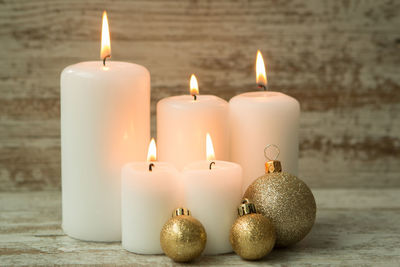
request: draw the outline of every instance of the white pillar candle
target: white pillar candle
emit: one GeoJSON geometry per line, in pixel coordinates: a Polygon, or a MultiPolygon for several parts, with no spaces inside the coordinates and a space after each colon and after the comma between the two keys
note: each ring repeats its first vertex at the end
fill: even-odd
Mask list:
{"type": "Polygon", "coordinates": [[[208,255],[227,253],[233,251],[229,240],[229,235],[231,227],[237,216],[237,205],[240,204],[242,193],[242,172],[241,168],[238,164],[230,162],[217,160],[212,160],[211,139],[208,137],[208,160],[198,161],[189,164],[183,169],[182,178],[185,195],[185,203],[187,208],[191,210],[192,214],[203,224],[207,233],[207,244],[204,253],[208,255]]]}
{"type": "Polygon", "coordinates": [[[179,173],[172,164],[163,162],[150,162],[150,160],[156,160],[151,158],[152,152],[150,151],[155,151],[155,144],[153,139],[149,148],[150,155],[149,162],[133,162],[125,165],[122,170],[122,247],[128,251],[143,254],[163,254],[160,244],[160,232],[166,221],[170,218],[173,211],[179,206],[181,197],[178,183],[179,173]],[[155,164],[150,167],[150,163],[155,164]]]}
{"type": "MultiPolygon", "coordinates": [[[[297,100],[280,92],[262,91],[241,94],[232,98],[229,103],[230,109],[230,130],[231,160],[241,165],[243,169],[243,192],[257,178],[265,173],[264,166],[265,161],[264,150],[268,144],[274,144],[278,146],[280,151],[279,159],[285,167],[285,171],[298,176],[298,131],[299,125],[300,107],[297,100]]],[[[262,85],[266,85],[265,67],[260,52],[257,58],[257,70],[264,69],[264,73],[258,73],[257,78],[257,82],[262,85]]],[[[274,157],[274,151],[268,151],[270,159],[274,157]]]]}
{"type": "Polygon", "coordinates": [[[213,136],[216,154],[219,159],[224,160],[229,160],[228,104],[224,99],[211,95],[198,95],[197,86],[197,82],[193,74],[191,80],[191,92],[192,96],[188,95],[175,96],[162,99],[157,105],[157,135],[159,150],[159,159],[162,161],[171,162],[180,170],[188,163],[199,160],[204,159],[205,151],[205,142],[204,137],[207,132],[213,136]]]}
{"type": "MultiPolygon", "coordinates": [[[[61,74],[61,140],[62,172],[62,226],[65,233],[74,238],[91,241],[121,241],[121,219],[120,172],[124,163],[135,160],[145,160],[146,152],[146,145],[149,141],[150,127],[150,75],[146,68],[135,64],[120,62],[107,62],[104,67],[102,61],[80,63],[66,67],[61,74]]],[[[109,46],[103,46],[102,53],[106,50],[109,46]]]]}

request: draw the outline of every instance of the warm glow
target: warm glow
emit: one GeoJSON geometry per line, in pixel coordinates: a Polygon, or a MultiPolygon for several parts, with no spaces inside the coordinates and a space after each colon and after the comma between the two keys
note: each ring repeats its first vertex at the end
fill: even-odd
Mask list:
{"type": "Polygon", "coordinates": [[[198,83],[196,78],[194,74],[192,74],[190,80],[190,93],[192,96],[195,95],[199,94],[199,92],[198,83]]]}
{"type": "Polygon", "coordinates": [[[101,43],[101,51],[100,56],[102,60],[107,57],[111,57],[111,53],[110,36],[108,21],[107,15],[106,11],[103,12],[102,23],[101,43]]]}
{"type": "Polygon", "coordinates": [[[206,138],[206,152],[207,160],[215,160],[215,156],[214,149],[211,137],[210,137],[209,133],[207,133],[206,138]]]}
{"type": "Polygon", "coordinates": [[[148,152],[147,159],[148,162],[152,161],[156,161],[157,160],[156,157],[156,144],[154,138],[152,138],[148,148],[148,152]]]}
{"type": "Polygon", "coordinates": [[[266,74],[265,66],[262,54],[261,54],[260,50],[257,51],[256,66],[256,80],[258,85],[262,85],[265,86],[267,85],[267,81],[266,74]]]}

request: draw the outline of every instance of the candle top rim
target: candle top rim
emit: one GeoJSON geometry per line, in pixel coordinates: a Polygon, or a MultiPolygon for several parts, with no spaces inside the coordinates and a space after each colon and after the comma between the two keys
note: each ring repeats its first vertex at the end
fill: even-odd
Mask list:
{"type": "Polygon", "coordinates": [[[234,102],[238,102],[261,103],[265,103],[270,102],[268,103],[277,102],[293,102],[298,103],[298,101],[294,98],[281,92],[271,91],[256,91],[252,92],[247,92],[237,95],[230,99],[230,103],[234,102]]]}
{"type": "Polygon", "coordinates": [[[170,163],[166,162],[153,161],[151,162],[142,161],[138,161],[136,162],[132,162],[126,163],[123,167],[123,169],[132,172],[154,173],[167,172],[178,172],[178,171],[174,165],[170,163]],[[152,162],[154,165],[152,171],[149,171],[149,166],[152,162]]]}
{"type": "Polygon", "coordinates": [[[236,96],[249,97],[272,97],[283,96],[287,96],[287,95],[281,92],[275,91],[252,91],[250,92],[245,92],[238,95],[236,96]]]}
{"type": "Polygon", "coordinates": [[[148,69],[141,65],[135,63],[120,61],[114,61],[110,60],[106,62],[106,66],[104,68],[102,61],[85,61],[73,64],[68,66],[63,69],[62,73],[73,73],[79,75],[86,76],[88,72],[94,72],[111,73],[116,72],[121,73],[134,71],[140,73],[146,73],[150,76],[148,69]]]}
{"type": "Polygon", "coordinates": [[[178,108],[180,107],[189,106],[207,106],[224,107],[228,105],[227,101],[217,96],[213,95],[203,95],[201,94],[197,95],[197,99],[195,101],[192,95],[187,94],[189,95],[184,95],[170,96],[162,99],[157,103],[160,104],[166,105],[178,108]]]}
{"type": "Polygon", "coordinates": [[[199,161],[195,161],[188,164],[183,168],[182,172],[202,171],[206,172],[213,171],[218,171],[230,169],[240,169],[241,171],[241,167],[239,164],[232,162],[228,161],[216,160],[201,160],[199,161]],[[212,167],[210,171],[209,166],[211,162],[215,162],[216,163],[212,165],[212,167]]]}

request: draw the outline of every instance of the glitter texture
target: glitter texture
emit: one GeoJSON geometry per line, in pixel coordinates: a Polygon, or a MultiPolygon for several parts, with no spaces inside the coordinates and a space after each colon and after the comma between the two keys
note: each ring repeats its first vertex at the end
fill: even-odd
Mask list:
{"type": "Polygon", "coordinates": [[[255,260],[263,258],[266,255],[273,249],[276,238],[275,230],[270,220],[262,215],[261,214],[253,213],[254,214],[249,214],[239,217],[232,226],[230,234],[230,242],[234,251],[241,257],[248,260],[255,260]]]}
{"type": "Polygon", "coordinates": [[[250,202],[254,203],[258,212],[271,219],[276,231],[276,245],[279,247],[289,246],[298,242],[304,238],[309,232],[314,224],[316,213],[316,206],[314,197],[311,191],[306,184],[295,176],[284,172],[277,172],[275,173],[269,173],[262,176],[255,180],[247,189],[244,195],[250,202]]]}
{"type": "Polygon", "coordinates": [[[169,219],[162,229],[160,236],[160,240],[161,246],[165,254],[176,262],[187,262],[192,260],[199,256],[205,248],[207,237],[205,230],[201,223],[193,217],[185,215],[180,215],[169,219]]]}

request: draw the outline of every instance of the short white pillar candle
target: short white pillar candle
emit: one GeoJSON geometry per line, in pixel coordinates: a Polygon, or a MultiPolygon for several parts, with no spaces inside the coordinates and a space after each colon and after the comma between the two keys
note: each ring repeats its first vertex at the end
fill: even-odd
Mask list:
{"type": "Polygon", "coordinates": [[[163,162],[155,162],[155,156],[153,157],[155,149],[154,138],[149,147],[149,153],[148,162],[134,162],[126,164],[122,170],[122,247],[128,251],[140,254],[163,254],[160,244],[160,232],[166,221],[170,218],[173,211],[179,206],[180,198],[179,173],[172,164],[163,162]]]}
{"type": "Polygon", "coordinates": [[[221,254],[231,252],[232,248],[229,239],[229,235],[231,227],[237,216],[237,205],[240,204],[242,193],[242,171],[239,165],[231,162],[215,160],[213,159],[211,138],[206,138],[209,139],[207,149],[208,153],[207,160],[193,162],[185,166],[182,175],[186,207],[191,210],[192,214],[203,224],[207,233],[207,244],[204,253],[210,255],[221,254]]]}

